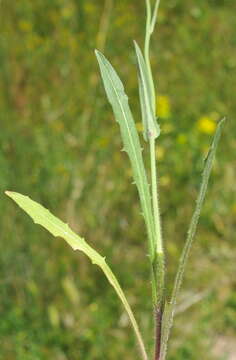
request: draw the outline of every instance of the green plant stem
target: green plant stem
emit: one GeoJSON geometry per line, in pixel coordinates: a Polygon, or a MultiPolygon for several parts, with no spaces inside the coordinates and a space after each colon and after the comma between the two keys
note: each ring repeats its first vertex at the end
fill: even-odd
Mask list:
{"type": "MultiPolygon", "coordinates": [[[[160,360],[162,327],[162,319],[164,304],[164,300],[165,296],[164,292],[165,280],[165,266],[164,257],[160,214],[158,197],[157,176],[155,142],[155,138],[149,133],[150,156],[151,168],[152,205],[153,207],[153,212],[155,232],[155,238],[154,242],[155,248],[155,257],[152,265],[154,269],[156,288],[157,293],[155,299],[154,305],[155,317],[155,347],[154,360],[160,360]]],[[[151,104],[154,117],[156,117],[156,98],[155,89],[150,60],[150,42],[152,33],[153,33],[156,22],[160,0],[156,0],[154,10],[152,15],[150,0],[146,0],[147,17],[146,24],[145,42],[144,51],[144,56],[147,67],[149,84],[151,92],[151,104]]]]}
{"type": "MultiPolygon", "coordinates": [[[[164,257],[162,240],[161,225],[160,214],[158,200],[157,175],[156,161],[155,146],[155,139],[150,135],[149,143],[150,147],[151,175],[152,199],[154,221],[155,231],[155,238],[154,242],[155,248],[155,256],[153,262],[153,266],[155,274],[156,288],[157,294],[155,298],[156,302],[154,304],[155,309],[163,302],[164,276],[164,257]]],[[[149,82],[151,91],[151,96],[152,110],[155,117],[156,109],[155,88],[153,79],[149,53],[150,53],[150,43],[151,35],[153,31],[155,22],[153,22],[156,18],[159,2],[158,0],[156,4],[153,17],[152,18],[151,10],[150,1],[146,0],[147,15],[146,28],[145,40],[144,53],[146,65],[147,65],[149,82]],[[153,23],[153,27],[151,30],[151,23],[153,23]]]]}
{"type": "Polygon", "coordinates": [[[152,194],[153,210],[155,226],[156,240],[156,253],[162,255],[163,253],[163,249],[162,240],[161,227],[160,214],[158,201],[157,180],[156,158],[155,149],[155,139],[151,138],[150,141],[150,148],[151,168],[151,180],[152,194]]]}
{"type": "Polygon", "coordinates": [[[164,303],[165,293],[164,295],[165,277],[165,268],[163,248],[162,239],[161,224],[159,207],[158,200],[157,175],[156,163],[155,148],[155,139],[151,137],[150,142],[150,155],[151,161],[152,197],[154,220],[156,239],[156,250],[154,262],[153,266],[155,270],[156,292],[157,290],[156,298],[156,302],[154,303],[155,319],[155,360],[159,360],[160,358],[161,345],[162,323],[162,319],[164,303]]]}
{"type": "Polygon", "coordinates": [[[162,329],[163,308],[163,307],[160,307],[162,308],[156,310],[155,317],[156,326],[155,333],[155,347],[154,360],[160,360],[161,348],[162,329]]]}
{"type": "Polygon", "coordinates": [[[155,143],[155,139],[151,137],[150,142],[150,148],[151,170],[151,179],[152,199],[154,219],[155,232],[156,238],[156,243],[154,263],[154,268],[156,269],[157,295],[156,300],[155,307],[160,308],[163,300],[164,278],[164,259],[163,246],[161,226],[160,212],[159,207],[158,194],[157,173],[156,160],[155,143]]]}
{"type": "MultiPolygon", "coordinates": [[[[155,236],[155,256],[152,264],[153,270],[153,276],[154,274],[153,280],[155,284],[155,287],[153,287],[153,291],[155,291],[155,295],[153,295],[153,301],[155,312],[159,312],[163,298],[164,280],[164,258],[162,240],[161,223],[159,207],[158,200],[157,175],[156,163],[155,146],[155,139],[151,138],[149,143],[150,145],[151,172],[151,178],[152,200],[154,218],[155,236]]],[[[155,316],[156,320],[159,316],[155,316]]]]}
{"type": "MultiPolygon", "coordinates": [[[[157,182],[156,156],[155,151],[155,139],[150,135],[150,147],[151,169],[151,175],[152,193],[153,211],[155,226],[156,244],[155,242],[156,247],[155,251],[159,254],[163,255],[163,250],[161,230],[161,226],[158,201],[157,182]]],[[[147,16],[146,26],[145,43],[144,53],[146,65],[147,65],[149,82],[151,90],[151,100],[153,113],[156,118],[156,108],[155,89],[150,61],[150,43],[151,35],[153,31],[156,20],[158,7],[159,5],[159,1],[156,1],[153,17],[152,18],[151,12],[151,8],[150,1],[146,0],[147,16]]]]}

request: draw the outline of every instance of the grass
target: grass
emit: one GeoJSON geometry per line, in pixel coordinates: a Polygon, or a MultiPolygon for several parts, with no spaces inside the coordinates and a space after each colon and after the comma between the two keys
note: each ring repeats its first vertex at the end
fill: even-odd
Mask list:
{"type": "MultiPolygon", "coordinates": [[[[90,85],[84,88],[92,70],[97,73],[92,50],[97,45],[93,42],[98,29],[98,21],[104,10],[101,4],[85,3],[92,5],[90,10],[83,4],[79,10],[87,21],[78,23],[75,12],[72,21],[64,18],[64,6],[52,2],[44,8],[37,2],[30,6],[25,1],[13,8],[3,0],[1,6],[5,6],[4,32],[1,38],[1,55],[4,65],[1,70],[3,90],[1,94],[2,151],[0,160],[2,189],[11,188],[31,195],[82,231],[100,251],[113,258],[114,267],[140,319],[148,341],[151,328],[150,307],[145,300],[148,293],[148,269],[144,264],[137,269],[137,261],[143,264],[143,231],[134,187],[130,186],[131,181],[129,168],[118,151],[121,147],[109,108],[105,104],[99,87],[94,97],[88,97],[90,85]],[[33,31],[22,31],[21,19],[33,24],[33,31]],[[31,48],[36,35],[43,39],[39,47],[31,48]],[[62,41],[64,37],[79,39],[77,48],[73,49],[73,41],[62,41]],[[126,275],[129,268],[136,268],[136,277],[126,275]]],[[[36,234],[29,221],[24,220],[7,201],[3,199],[1,268],[2,272],[1,293],[1,310],[4,315],[0,332],[3,340],[2,357],[12,359],[61,357],[72,359],[78,357],[77,344],[79,338],[79,351],[86,358],[100,359],[105,355],[111,360],[118,355],[135,358],[134,340],[129,337],[125,317],[99,273],[91,270],[84,258],[77,259],[61,244],[54,242],[44,234],[36,234]],[[79,300],[73,300],[64,284],[68,282],[77,289],[79,300]],[[101,296],[94,286],[99,282],[104,292],[101,296]],[[108,336],[111,332],[121,339],[118,343],[108,336]],[[117,329],[115,320],[118,314],[122,315],[117,329]],[[92,345],[95,338],[98,345],[95,350],[92,345]]],[[[181,2],[173,2],[171,8],[164,4],[160,16],[159,32],[154,36],[153,44],[154,48],[153,56],[154,74],[158,74],[158,90],[171,101],[171,115],[160,120],[164,134],[160,143],[160,177],[162,216],[167,239],[168,261],[171,282],[186,229],[183,224],[192,212],[191,202],[194,198],[202,164],[200,159],[209,143],[209,135],[199,131],[197,125],[198,119],[213,112],[223,115],[228,108],[230,120],[234,115],[232,73],[234,68],[233,31],[235,5],[230,3],[200,2],[196,11],[194,2],[187,2],[185,10],[181,2]],[[176,176],[170,180],[172,172],[176,176]]],[[[187,309],[177,320],[174,340],[170,352],[170,359],[194,359],[195,354],[208,351],[207,359],[223,358],[218,344],[224,341],[228,350],[235,331],[234,317],[233,278],[234,246],[233,239],[235,199],[233,181],[234,121],[228,123],[223,150],[219,154],[220,169],[216,163],[214,178],[202,218],[198,242],[189,267],[183,297],[201,293],[211,284],[210,292],[204,296],[201,302],[187,309]],[[202,339],[198,333],[210,333],[212,337],[202,339]],[[195,327],[185,327],[190,316],[195,327]],[[222,198],[217,195],[224,189],[222,198]]],[[[122,49],[131,48],[131,39],[136,38],[141,44],[140,19],[141,4],[113,4],[106,54],[122,71],[122,78],[127,78],[129,94],[135,98],[137,91],[135,76],[133,52],[125,60],[122,49]]],[[[132,109],[139,113],[137,103],[132,100],[132,109]]]]}

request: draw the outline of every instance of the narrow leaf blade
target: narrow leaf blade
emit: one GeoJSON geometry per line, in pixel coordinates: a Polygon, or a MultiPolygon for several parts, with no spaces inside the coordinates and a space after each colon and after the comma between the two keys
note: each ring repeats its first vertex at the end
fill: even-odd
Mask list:
{"type": "Polygon", "coordinates": [[[139,92],[140,100],[142,115],[142,119],[144,130],[144,138],[147,142],[151,138],[156,139],[160,134],[160,127],[156,120],[155,111],[152,107],[151,99],[152,97],[151,93],[151,89],[149,81],[147,66],[143,57],[141,50],[136,42],[134,40],[136,54],[137,58],[139,73],[139,92]]]}
{"type": "Polygon", "coordinates": [[[155,247],[155,235],[150,193],[143,161],[140,142],[130,108],[128,102],[128,98],[124,90],[124,87],[120,79],[112,66],[102,53],[95,51],[97,57],[106,93],[113,110],[116,119],[120,126],[121,134],[124,145],[124,149],[127,153],[130,159],[131,165],[132,167],[134,180],[137,186],[143,213],[148,232],[150,253],[151,255],[151,259],[153,259],[155,255],[154,251],[155,247]]]}
{"type": "Polygon", "coordinates": [[[40,225],[50,232],[53,236],[62,238],[75,250],[79,250],[89,257],[93,264],[97,265],[101,268],[108,280],[115,290],[118,296],[122,302],[127,312],[136,335],[143,359],[143,360],[147,360],[147,356],[144,344],[136,321],[129,304],[117,279],[103,257],[96,251],[82,238],[72,231],[68,225],[56,217],[40,204],[34,201],[27,196],[14,192],[7,191],[6,194],[11,198],[32,218],[35,223],[40,225]]]}
{"type": "Polygon", "coordinates": [[[181,255],[173,289],[170,301],[170,303],[166,305],[164,313],[163,322],[163,329],[161,349],[161,356],[160,360],[165,360],[166,356],[168,340],[173,321],[177,299],[182,284],[184,273],[191,249],[196,231],[200,215],[204,201],[211,172],[217,148],[221,135],[222,129],[225,119],[222,119],[219,123],[216,130],[212,143],[204,164],[204,169],[202,175],[202,180],[195,208],[190,224],[187,235],[187,238],[181,255]]]}
{"type": "Polygon", "coordinates": [[[156,23],[158,14],[159,6],[160,4],[160,0],[156,0],[155,6],[153,12],[152,18],[150,26],[150,32],[153,33],[156,23]]]}

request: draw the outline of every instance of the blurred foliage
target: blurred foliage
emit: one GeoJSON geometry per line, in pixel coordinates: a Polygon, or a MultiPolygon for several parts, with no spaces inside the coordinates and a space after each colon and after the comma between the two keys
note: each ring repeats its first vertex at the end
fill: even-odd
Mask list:
{"type": "MultiPolygon", "coordinates": [[[[143,42],[144,13],[144,1],[46,0],[23,0],[14,2],[1,0],[0,66],[0,142],[1,236],[0,267],[1,271],[0,290],[0,334],[1,342],[0,359],[17,360],[57,359],[64,360],[137,359],[137,348],[126,317],[114,293],[99,270],[95,268],[81,255],[72,252],[62,241],[51,238],[44,230],[37,228],[2,194],[6,189],[28,194],[48,207],[82,235],[107,258],[124,287],[143,330],[146,341],[151,346],[153,341],[149,275],[144,227],[138,203],[135,187],[131,185],[131,172],[127,158],[121,151],[119,132],[101,85],[93,51],[95,47],[105,51],[125,82],[137,123],[140,124],[135,58],[132,39],[143,42]]],[[[163,224],[168,256],[168,291],[172,283],[175,270],[193,208],[204,158],[217,120],[225,115],[229,118],[220,146],[194,249],[185,279],[182,297],[179,301],[181,314],[177,316],[169,353],[169,360],[222,360],[235,358],[236,304],[235,259],[236,199],[235,195],[236,103],[233,99],[235,84],[236,55],[235,51],[236,3],[232,0],[168,0],[161,3],[158,29],[153,38],[152,60],[158,93],[158,109],[162,130],[157,150],[163,224]],[[196,294],[203,294],[195,303],[196,294]]]]}

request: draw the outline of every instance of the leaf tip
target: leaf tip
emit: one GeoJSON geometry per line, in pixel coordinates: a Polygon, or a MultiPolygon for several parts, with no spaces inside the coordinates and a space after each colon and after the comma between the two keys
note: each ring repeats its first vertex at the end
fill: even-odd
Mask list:
{"type": "Polygon", "coordinates": [[[15,192],[9,191],[5,191],[5,194],[10,197],[12,198],[14,193],[15,192]]]}
{"type": "Polygon", "coordinates": [[[222,126],[226,121],[227,119],[225,115],[218,123],[218,125],[222,126]]]}
{"type": "Polygon", "coordinates": [[[94,52],[97,59],[98,60],[99,60],[100,52],[96,49],[95,48],[94,52]]]}
{"type": "Polygon", "coordinates": [[[94,50],[94,51],[97,58],[101,57],[103,54],[97,49],[94,50]]]}

